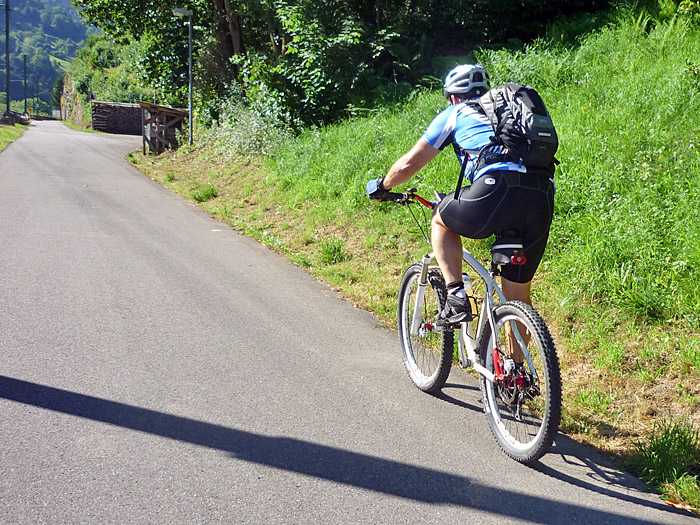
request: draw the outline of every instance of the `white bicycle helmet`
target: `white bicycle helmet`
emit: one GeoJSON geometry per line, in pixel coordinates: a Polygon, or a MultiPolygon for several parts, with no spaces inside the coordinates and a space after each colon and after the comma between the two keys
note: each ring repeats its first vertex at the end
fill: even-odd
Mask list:
{"type": "Polygon", "coordinates": [[[466,64],[458,66],[448,73],[444,82],[443,91],[444,96],[449,99],[451,95],[465,95],[471,98],[477,97],[482,95],[490,89],[489,81],[489,77],[484,67],[477,65],[466,64]]]}

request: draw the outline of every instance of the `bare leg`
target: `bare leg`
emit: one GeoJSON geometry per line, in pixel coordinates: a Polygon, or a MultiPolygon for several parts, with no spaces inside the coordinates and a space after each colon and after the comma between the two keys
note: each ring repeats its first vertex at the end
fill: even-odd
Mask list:
{"type": "Polygon", "coordinates": [[[460,235],[452,231],[444,225],[440,216],[439,211],[436,211],[432,218],[431,241],[434,252],[446,283],[462,280],[462,243],[460,235]]]}
{"type": "MultiPolygon", "coordinates": [[[[447,283],[462,280],[462,245],[461,236],[448,228],[443,222],[437,209],[432,219],[431,242],[436,258],[444,277],[447,283]]],[[[501,286],[506,300],[519,300],[531,305],[530,294],[531,282],[523,283],[517,283],[501,278],[501,286]]],[[[510,323],[507,327],[509,341],[510,355],[513,360],[519,363],[524,361],[524,356],[516,340],[511,333],[510,323]]],[[[523,326],[518,329],[526,347],[530,338],[523,326]]]]}
{"type": "MultiPolygon", "coordinates": [[[[526,283],[516,283],[501,277],[501,286],[506,300],[518,300],[524,302],[531,306],[530,292],[531,286],[531,281],[526,283]]],[[[515,337],[513,336],[510,323],[506,326],[509,342],[509,352],[512,359],[519,363],[523,362],[525,358],[515,337]]],[[[529,342],[530,336],[524,327],[519,325],[518,330],[522,339],[526,346],[529,342]]]]}

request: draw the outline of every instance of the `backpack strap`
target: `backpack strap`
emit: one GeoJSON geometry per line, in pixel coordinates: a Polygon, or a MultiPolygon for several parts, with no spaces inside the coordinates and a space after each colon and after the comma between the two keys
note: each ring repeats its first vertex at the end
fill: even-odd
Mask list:
{"type": "MultiPolygon", "coordinates": [[[[491,125],[494,130],[494,134],[490,137],[490,141],[481,149],[472,169],[469,174],[469,182],[473,184],[473,177],[476,171],[485,165],[493,162],[509,160],[507,155],[503,154],[495,154],[489,151],[494,146],[505,146],[502,141],[498,139],[506,122],[505,113],[499,117],[494,113],[490,119],[487,112],[479,102],[473,101],[469,101],[464,103],[489,118],[491,125]],[[491,160],[484,157],[490,154],[491,160]]],[[[458,200],[466,171],[466,167],[469,160],[469,156],[466,150],[465,150],[453,142],[453,147],[458,157],[463,156],[463,160],[454,198],[458,200]]],[[[497,106],[494,96],[499,96],[491,89],[485,96],[489,97],[493,106],[497,106]]],[[[510,114],[510,108],[506,109],[510,114]]]]}
{"type": "MultiPolygon", "coordinates": [[[[454,195],[454,199],[458,200],[466,170],[467,165],[469,161],[469,157],[468,153],[457,145],[453,144],[455,152],[460,151],[464,152],[464,155],[461,167],[457,185],[454,195]]],[[[469,178],[471,183],[472,181],[473,171],[472,171],[469,178]]]]}

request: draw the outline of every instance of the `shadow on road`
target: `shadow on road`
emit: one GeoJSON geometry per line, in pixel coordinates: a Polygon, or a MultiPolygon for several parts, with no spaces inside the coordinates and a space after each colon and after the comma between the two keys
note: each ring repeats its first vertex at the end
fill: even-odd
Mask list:
{"type": "Polygon", "coordinates": [[[482,412],[483,410],[481,405],[473,405],[461,399],[459,399],[447,393],[452,389],[457,391],[461,390],[478,391],[480,388],[457,383],[446,383],[441,391],[433,395],[437,398],[457,406],[478,412],[482,412]]]}
{"type": "MultiPolygon", "coordinates": [[[[473,508],[487,513],[540,523],[566,523],[575,515],[579,523],[650,524],[654,522],[615,512],[597,510],[476,483],[465,477],[291,438],[271,437],[172,415],[0,375],[0,398],[79,417],[223,451],[237,459],[390,495],[433,504],[445,504],[473,508]]],[[[565,478],[566,481],[618,499],[670,513],[677,511],[666,506],[565,478]]],[[[556,472],[549,472],[545,466],[541,471],[560,479],[556,472]]]]}

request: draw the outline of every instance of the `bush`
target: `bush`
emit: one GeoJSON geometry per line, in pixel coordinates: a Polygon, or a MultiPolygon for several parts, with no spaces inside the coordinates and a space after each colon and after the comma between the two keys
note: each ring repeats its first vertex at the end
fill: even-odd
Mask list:
{"type": "Polygon", "coordinates": [[[209,144],[222,156],[230,158],[243,154],[269,154],[287,142],[292,132],[291,118],[288,112],[282,109],[273,96],[265,96],[263,87],[258,92],[255,100],[243,97],[239,86],[234,83],[228,90],[217,107],[208,107],[210,114],[216,114],[218,118],[212,121],[200,139],[204,144],[209,144]]]}

